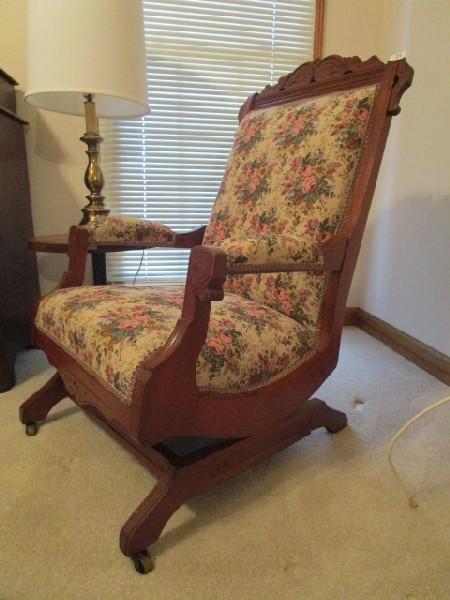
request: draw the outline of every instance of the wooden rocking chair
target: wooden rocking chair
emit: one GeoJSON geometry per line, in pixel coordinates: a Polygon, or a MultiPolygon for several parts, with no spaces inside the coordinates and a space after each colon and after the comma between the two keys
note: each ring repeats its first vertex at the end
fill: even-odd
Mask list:
{"type": "Polygon", "coordinates": [[[101,422],[144,462],[159,481],[121,529],[120,548],[142,574],[153,568],[147,548],[158,539],[168,519],[189,498],[203,493],[321,427],[335,433],[346,426],[346,415],[311,397],[337,365],[347,296],[392,116],[398,114],[400,97],[411,84],[413,72],[404,59],[386,64],[374,57],[364,62],[356,58],[329,57],[304,64],[277,83],[248,98],[240,112],[240,125],[209,225],[187,234],[177,234],[166,227],[139,220],[111,217],[98,226],[70,228],[69,267],[56,291],[41,299],[34,326],[34,344],[43,349],[58,372],[21,406],[20,417],[29,435],[37,434],[37,424],[66,395],[101,422]],[[185,289],[120,286],[82,286],[88,245],[121,243],[125,238],[140,248],[158,245],[192,248],[185,289]]]}

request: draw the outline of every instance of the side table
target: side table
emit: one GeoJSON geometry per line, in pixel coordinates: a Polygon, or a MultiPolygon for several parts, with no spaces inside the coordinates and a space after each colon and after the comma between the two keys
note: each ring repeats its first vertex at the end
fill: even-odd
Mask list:
{"type": "MultiPolygon", "coordinates": [[[[94,248],[88,248],[88,252],[91,254],[93,278],[94,285],[105,285],[107,282],[106,259],[106,254],[110,252],[118,252],[130,250],[138,250],[143,249],[138,247],[124,244],[119,246],[117,245],[110,246],[106,245],[99,245],[94,248]]],[[[58,234],[53,235],[34,237],[27,242],[30,249],[36,252],[54,253],[61,254],[67,254],[68,248],[68,234],[58,234]]]]}

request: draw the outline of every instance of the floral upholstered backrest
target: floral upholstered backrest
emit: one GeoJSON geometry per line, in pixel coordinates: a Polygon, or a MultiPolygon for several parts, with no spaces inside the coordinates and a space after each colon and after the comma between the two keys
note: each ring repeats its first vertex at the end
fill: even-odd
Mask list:
{"type": "MultiPolygon", "coordinates": [[[[341,227],[348,207],[348,200],[369,118],[378,86],[371,85],[249,112],[243,119],[237,132],[227,167],[204,238],[204,244],[220,246],[230,239],[238,241],[261,236],[267,239],[282,235],[297,236],[302,242],[309,241],[313,244],[324,242],[341,227]]],[[[304,272],[234,274],[227,278],[226,289],[270,306],[311,327],[317,326],[326,283],[326,275],[304,272]]]]}

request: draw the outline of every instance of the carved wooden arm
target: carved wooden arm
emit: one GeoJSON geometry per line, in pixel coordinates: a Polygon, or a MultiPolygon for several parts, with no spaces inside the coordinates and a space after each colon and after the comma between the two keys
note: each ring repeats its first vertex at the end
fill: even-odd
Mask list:
{"type": "MultiPolygon", "coordinates": [[[[132,427],[134,436],[143,444],[153,443],[173,435],[187,435],[189,420],[195,410],[198,393],[196,382],[196,364],[207,335],[212,301],[223,299],[224,294],[223,287],[227,272],[227,255],[221,248],[210,246],[197,246],[192,249],[191,253],[181,316],[165,345],[154,353],[138,368],[133,396],[133,406],[132,427]],[[152,437],[152,431],[158,431],[159,440],[152,437]],[[170,395],[166,394],[169,387],[170,395]]],[[[321,246],[321,272],[325,269],[334,270],[341,268],[347,245],[347,237],[337,235],[321,246]]],[[[281,270],[286,270],[286,265],[280,265],[281,270]]],[[[310,265],[305,265],[307,269],[314,268],[310,265]]]]}
{"type": "Polygon", "coordinates": [[[84,282],[86,259],[88,250],[89,236],[87,229],[73,225],[69,230],[68,251],[69,261],[68,268],[63,274],[56,289],[81,286],[84,282]]]}
{"type": "Polygon", "coordinates": [[[206,228],[206,226],[202,226],[190,232],[184,233],[180,233],[176,234],[175,241],[175,247],[180,248],[192,248],[196,246],[201,245],[202,243],[206,228]]]}
{"type": "MultiPolygon", "coordinates": [[[[56,289],[63,288],[81,286],[84,282],[86,258],[88,251],[90,239],[88,228],[73,225],[70,229],[69,233],[68,248],[69,264],[67,269],[63,274],[56,289]]],[[[203,226],[193,231],[175,235],[174,244],[171,245],[178,248],[192,248],[201,244],[206,227],[203,226]]],[[[149,247],[155,247],[155,243],[147,244],[143,242],[140,248],[149,247]]]]}
{"type": "Polygon", "coordinates": [[[222,300],[224,295],[223,286],[226,275],[226,254],[219,249],[208,246],[195,246],[191,252],[181,316],[165,345],[144,361],[137,371],[135,388],[133,394],[133,420],[131,425],[135,436],[143,443],[154,443],[159,440],[151,438],[151,431],[158,430],[162,439],[173,434],[183,434],[183,427],[188,427],[190,415],[194,407],[198,391],[196,384],[196,362],[207,336],[211,307],[211,301],[222,300]],[[169,396],[167,392],[169,386],[170,392],[169,396]]]}
{"type": "Polygon", "coordinates": [[[224,296],[223,285],[225,280],[226,266],[226,255],[222,250],[208,246],[196,246],[191,251],[182,312],[182,318],[191,321],[195,319],[199,304],[200,303],[222,300],[224,296]]]}

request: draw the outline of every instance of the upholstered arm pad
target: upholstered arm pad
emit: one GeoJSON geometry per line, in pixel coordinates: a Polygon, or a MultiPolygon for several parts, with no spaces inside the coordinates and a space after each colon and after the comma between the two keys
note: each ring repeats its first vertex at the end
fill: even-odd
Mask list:
{"type": "Polygon", "coordinates": [[[176,233],[167,226],[147,220],[133,217],[115,216],[110,216],[98,223],[90,223],[85,226],[89,233],[89,241],[91,246],[104,245],[123,245],[140,247],[151,246],[175,246],[176,233]]]}
{"type": "Polygon", "coordinates": [[[214,247],[219,248],[227,254],[227,272],[231,274],[238,273],[304,271],[309,270],[316,271],[335,270],[340,268],[345,252],[347,240],[338,236],[332,238],[324,244],[315,244],[308,240],[303,240],[291,235],[263,235],[252,238],[240,239],[228,238],[219,242],[214,242],[214,247]]]}

